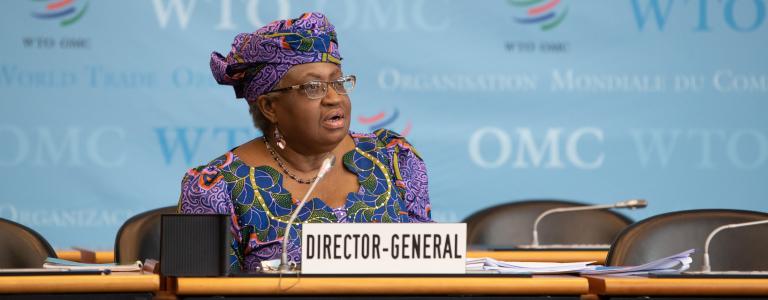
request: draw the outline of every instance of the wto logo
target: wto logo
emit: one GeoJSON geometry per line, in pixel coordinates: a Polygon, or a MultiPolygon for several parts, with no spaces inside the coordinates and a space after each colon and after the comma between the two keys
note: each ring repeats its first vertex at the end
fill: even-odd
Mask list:
{"type": "Polygon", "coordinates": [[[654,27],[661,33],[671,26],[679,31],[681,27],[694,32],[703,32],[720,31],[727,29],[738,32],[752,32],[764,28],[766,17],[766,0],[741,1],[733,0],[710,1],[704,0],[695,1],[681,0],[632,0],[630,3],[637,27],[639,31],[654,27]]]}
{"type": "MultiPolygon", "coordinates": [[[[61,20],[60,25],[62,27],[71,25],[79,21],[85,14],[88,8],[89,2],[85,2],[85,4],[80,6],[76,5],[74,0],[60,0],[50,1],[42,0],[49,3],[45,4],[43,12],[33,12],[32,16],[39,19],[46,19],[61,20]]],[[[32,0],[36,2],[41,2],[41,0],[32,0]]]]}
{"type": "Polygon", "coordinates": [[[508,4],[516,7],[525,8],[525,15],[514,17],[515,22],[520,24],[535,25],[540,25],[540,29],[543,31],[547,31],[558,27],[566,17],[568,12],[568,6],[559,5],[561,1],[559,0],[546,0],[547,2],[544,0],[507,0],[508,4]]]}
{"type": "MultiPolygon", "coordinates": [[[[368,126],[369,130],[372,131],[383,128],[392,129],[387,127],[395,122],[399,117],[399,111],[396,107],[388,118],[386,112],[382,111],[372,116],[368,117],[362,115],[358,116],[358,122],[363,125],[368,126]]],[[[405,125],[405,128],[398,132],[402,137],[407,137],[411,131],[413,126],[412,122],[408,120],[405,125]]]]}

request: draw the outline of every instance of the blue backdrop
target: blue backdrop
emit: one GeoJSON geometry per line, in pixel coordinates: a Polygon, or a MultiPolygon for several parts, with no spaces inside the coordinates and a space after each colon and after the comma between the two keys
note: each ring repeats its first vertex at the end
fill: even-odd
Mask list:
{"type": "Polygon", "coordinates": [[[429,170],[433,217],[439,221],[457,221],[479,209],[510,200],[549,197],[603,203],[638,197],[648,198],[649,208],[627,214],[636,219],[673,210],[711,207],[768,210],[768,118],[768,28],[766,0],[611,0],[383,1],[153,0],[129,1],[81,0],[28,1],[5,4],[0,21],[0,104],[0,166],[5,173],[0,190],[0,216],[36,228],[58,248],[77,246],[111,250],[115,232],[125,219],[141,211],[177,203],[181,177],[187,169],[206,162],[241,143],[261,134],[252,127],[245,102],[234,99],[233,89],[215,84],[207,66],[211,50],[226,53],[235,34],[254,30],[272,20],[294,17],[305,11],[323,11],[337,27],[345,72],[357,75],[359,84],[353,96],[353,130],[366,131],[382,126],[404,133],[423,154],[429,170]]]}

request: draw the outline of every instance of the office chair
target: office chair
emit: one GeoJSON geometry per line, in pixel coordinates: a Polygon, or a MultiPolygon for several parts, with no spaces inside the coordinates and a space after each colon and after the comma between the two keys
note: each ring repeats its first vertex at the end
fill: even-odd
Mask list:
{"type": "Polygon", "coordinates": [[[20,224],[6,219],[0,218],[0,268],[41,268],[44,262],[47,257],[57,257],[55,251],[45,239],[38,233],[32,229],[20,224]]]}
{"type": "Polygon", "coordinates": [[[115,242],[115,262],[122,264],[129,264],[138,260],[143,262],[147,258],[159,260],[160,256],[160,223],[162,214],[173,214],[177,212],[177,206],[175,205],[155,209],[141,213],[132,217],[125,222],[118,231],[115,242]]]}
{"type": "MultiPolygon", "coordinates": [[[[519,245],[529,245],[532,241],[532,232],[535,219],[543,212],[549,209],[563,207],[583,206],[588,204],[576,202],[559,200],[526,200],[506,203],[490,207],[474,213],[463,220],[467,224],[468,238],[468,244],[470,248],[509,248],[519,245]]],[[[546,216],[539,224],[538,229],[540,244],[610,244],[620,231],[634,221],[620,213],[610,210],[592,210],[588,211],[558,213],[546,216]]]]}
{"type": "MultiPolygon", "coordinates": [[[[710,233],[719,226],[735,223],[741,223],[768,219],[768,214],[754,211],[723,209],[703,209],[672,212],[654,216],[633,224],[620,233],[609,251],[606,262],[607,265],[638,265],[690,249],[696,249],[690,269],[692,271],[701,270],[705,240],[710,233]]],[[[756,226],[732,229],[721,231],[712,239],[709,250],[711,269],[715,271],[738,270],[768,270],[768,260],[764,258],[768,252],[768,225],[758,225],[756,226]]]]}

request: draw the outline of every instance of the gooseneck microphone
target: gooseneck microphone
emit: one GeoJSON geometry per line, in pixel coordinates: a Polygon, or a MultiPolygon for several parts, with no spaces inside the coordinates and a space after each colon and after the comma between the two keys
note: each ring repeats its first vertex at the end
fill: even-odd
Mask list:
{"type": "Polygon", "coordinates": [[[612,204],[567,207],[560,207],[547,210],[542,213],[535,219],[533,227],[533,239],[530,247],[539,247],[538,231],[537,230],[539,222],[546,216],[555,213],[579,211],[618,208],[628,208],[632,209],[643,208],[647,206],[647,201],[643,199],[630,199],[632,200],[623,201],[612,204]]]}
{"type": "Polygon", "coordinates": [[[292,272],[295,268],[288,263],[288,255],[287,251],[288,241],[290,238],[290,233],[291,225],[303,207],[314,189],[321,180],[335,164],[335,157],[333,154],[329,154],[329,156],[323,161],[316,178],[297,206],[287,222],[286,228],[282,242],[282,247],[281,260],[278,269],[279,273],[292,272]]]}
{"type": "Polygon", "coordinates": [[[702,272],[711,272],[710,262],[708,249],[711,241],[716,234],[726,229],[730,229],[744,227],[759,225],[764,224],[768,224],[768,219],[764,220],[741,223],[731,224],[725,225],[718,227],[709,234],[705,242],[703,257],[703,261],[702,272]]]}

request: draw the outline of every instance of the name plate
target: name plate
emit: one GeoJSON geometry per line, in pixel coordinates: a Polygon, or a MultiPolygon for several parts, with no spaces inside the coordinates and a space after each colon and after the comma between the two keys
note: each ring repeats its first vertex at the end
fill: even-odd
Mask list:
{"type": "Polygon", "coordinates": [[[304,223],[302,227],[302,254],[301,273],[308,274],[464,274],[466,269],[466,223],[357,223],[304,223]]]}

